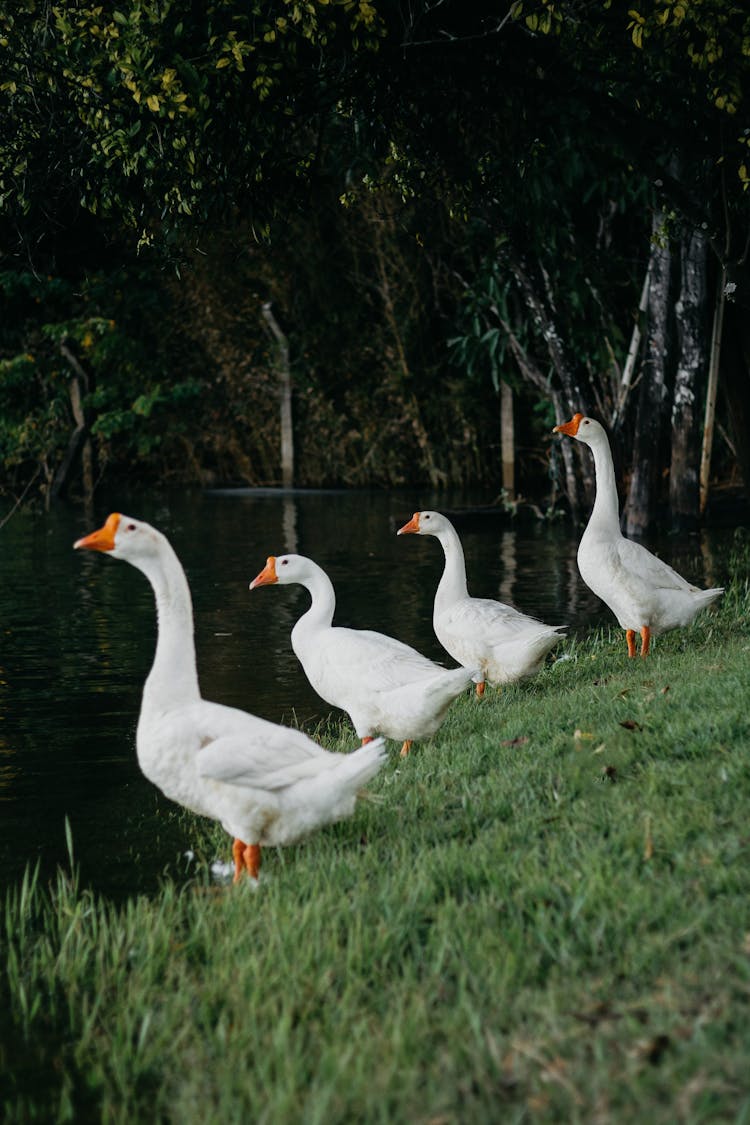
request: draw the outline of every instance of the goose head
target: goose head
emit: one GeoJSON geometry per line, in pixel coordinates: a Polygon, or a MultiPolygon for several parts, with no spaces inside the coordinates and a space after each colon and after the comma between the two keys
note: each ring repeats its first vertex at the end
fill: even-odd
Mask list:
{"type": "Polygon", "coordinates": [[[257,587],[273,583],[284,584],[303,583],[309,577],[314,566],[309,559],[299,555],[291,554],[280,556],[268,556],[264,569],[252,580],[249,586],[251,590],[257,587]]]}
{"type": "Polygon", "coordinates": [[[607,440],[605,431],[599,422],[580,413],[576,413],[570,421],[554,427],[552,432],[564,434],[572,437],[592,447],[603,439],[607,440]]]}
{"type": "Polygon", "coordinates": [[[398,535],[405,534],[436,535],[450,527],[449,521],[438,512],[426,510],[415,512],[409,521],[397,531],[398,535]]]}
{"type": "Polygon", "coordinates": [[[86,549],[107,553],[116,558],[121,558],[137,566],[143,561],[158,554],[164,537],[150,525],[119,513],[111,513],[101,528],[77,540],[74,544],[74,549],[86,549]]]}

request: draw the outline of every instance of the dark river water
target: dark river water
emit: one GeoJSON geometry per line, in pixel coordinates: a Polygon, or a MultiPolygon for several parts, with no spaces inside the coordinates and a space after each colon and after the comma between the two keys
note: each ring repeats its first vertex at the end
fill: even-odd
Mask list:
{"type": "MultiPolygon", "coordinates": [[[[68,817],[84,882],[113,894],[151,888],[190,844],[172,807],[139,772],[134,745],[141,690],[154,652],[155,616],[151,589],[143,576],[125,563],[72,548],[73,540],[101,525],[109,511],[118,510],[153,523],[169,537],[186,570],[193,594],[199,672],[203,696],[276,720],[313,724],[331,711],[310,688],[290,648],[290,629],[309,601],[299,587],[247,588],[269,555],[295,551],[312,557],[327,570],[337,591],[336,624],[379,630],[404,640],[432,658],[451,664],[432,635],[432,597],[442,569],[442,552],[436,540],[394,534],[416,508],[437,507],[453,517],[464,543],[471,594],[505,600],[551,624],[567,624],[575,632],[613,619],[580,581],[575,561],[578,533],[566,523],[515,523],[495,510],[481,510],[492,498],[420,491],[283,492],[255,490],[98,497],[94,514],[87,517],[81,508],[58,506],[48,514],[17,512],[0,530],[0,882],[16,881],[27,863],[40,860],[45,873],[66,860],[64,823],[68,817]]],[[[726,577],[716,562],[727,532],[662,541],[659,552],[698,584],[716,584],[726,577]]]]}

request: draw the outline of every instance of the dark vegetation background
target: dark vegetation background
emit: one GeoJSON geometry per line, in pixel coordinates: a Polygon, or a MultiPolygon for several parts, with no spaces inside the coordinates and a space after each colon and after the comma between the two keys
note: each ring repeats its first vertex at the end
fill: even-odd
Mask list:
{"type": "Polygon", "coordinates": [[[63,2],[0,5],[0,459],[6,505],[88,494],[99,480],[273,485],[282,481],[280,411],[286,345],[294,447],[294,483],[301,485],[480,485],[533,501],[540,510],[584,510],[591,497],[590,465],[573,443],[550,444],[550,427],[580,409],[603,419],[612,434],[629,531],[638,533],[658,518],[693,526],[725,488],[740,494],[750,474],[748,305],[750,13],[724,0],[696,4],[651,0],[636,10],[608,0],[526,0],[508,5],[370,0],[222,0],[199,7],[182,0],[146,0],[130,5],[63,2]],[[516,476],[502,473],[501,431],[516,476]]]}

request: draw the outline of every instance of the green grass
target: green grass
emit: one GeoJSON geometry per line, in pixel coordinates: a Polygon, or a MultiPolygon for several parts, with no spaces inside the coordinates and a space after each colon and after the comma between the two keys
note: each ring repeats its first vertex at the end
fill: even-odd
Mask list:
{"type": "MultiPolygon", "coordinates": [[[[0,942],[8,973],[0,991],[1,1064],[6,1121],[291,1123],[400,1122],[446,1125],[456,1122],[750,1122],[750,630],[748,585],[737,578],[718,607],[691,629],[660,638],[648,661],[627,661],[622,633],[614,628],[562,646],[570,658],[551,665],[530,684],[458,702],[439,734],[402,763],[396,751],[352,819],[290,849],[266,852],[261,888],[212,886],[207,861],[229,850],[224,834],[185,817],[185,840],[201,835],[204,860],[191,879],[176,871],[157,894],[114,905],[61,872],[54,887],[43,888],[30,876],[6,898],[0,942]]],[[[351,746],[351,734],[332,727],[326,741],[351,746]]]]}

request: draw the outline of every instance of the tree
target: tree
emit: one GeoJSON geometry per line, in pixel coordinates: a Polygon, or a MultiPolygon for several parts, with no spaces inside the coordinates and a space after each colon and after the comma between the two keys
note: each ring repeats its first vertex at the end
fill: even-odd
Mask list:
{"type": "Polygon", "coordinates": [[[672,439],[670,474],[670,506],[673,524],[682,528],[695,528],[700,516],[700,496],[695,454],[701,443],[701,417],[700,406],[704,398],[709,356],[709,328],[707,314],[707,284],[708,245],[704,231],[686,228],[681,239],[679,293],[675,307],[677,330],[678,357],[675,372],[671,419],[672,439]]]}
{"type": "Polygon", "coordinates": [[[182,0],[144,0],[121,6],[63,0],[54,6],[33,1],[0,10],[0,269],[4,270],[6,297],[26,291],[36,304],[48,304],[50,289],[45,276],[68,294],[58,325],[31,306],[0,341],[0,382],[10,391],[22,372],[37,391],[21,416],[13,410],[5,429],[8,452],[22,478],[38,456],[47,497],[63,488],[80,446],[87,456],[90,427],[102,443],[123,434],[140,418],[140,445],[146,443],[146,420],[190,384],[143,365],[140,380],[115,402],[96,363],[111,338],[123,344],[121,331],[92,332],[92,326],[110,322],[109,314],[92,319],[73,293],[96,288],[101,299],[105,273],[114,257],[109,300],[118,305],[118,264],[151,247],[180,266],[196,243],[210,242],[219,224],[235,221],[238,238],[266,237],[276,214],[304,201],[309,169],[315,165],[326,113],[346,82],[350,59],[377,46],[381,26],[369,0],[217,1],[201,6],[182,0]],[[57,338],[58,354],[28,345],[38,331],[57,338]],[[61,353],[69,358],[70,397],[56,376],[61,353]],[[83,355],[83,341],[96,337],[97,345],[83,355]]]}
{"type": "MultiPolygon", "coordinates": [[[[689,480],[691,444],[681,440],[695,420],[676,408],[675,386],[700,388],[703,375],[680,357],[653,382],[645,366],[632,378],[625,360],[635,321],[644,341],[655,338],[656,292],[649,315],[637,313],[645,274],[654,282],[657,250],[665,256],[664,346],[675,336],[673,271],[667,262],[700,231],[720,265],[708,267],[707,303],[714,273],[736,276],[734,298],[744,301],[748,139],[741,121],[748,95],[748,16],[729,0],[706,0],[698,6],[654,0],[644,13],[597,0],[521,0],[499,15],[496,4],[391,0],[215,0],[202,9],[183,0],[142,0],[122,10],[65,0],[51,10],[31,1],[19,12],[0,14],[4,114],[0,114],[0,233],[13,267],[49,265],[52,276],[101,267],[112,247],[157,246],[178,261],[189,261],[191,247],[214,256],[217,231],[245,257],[254,245],[273,240],[277,272],[257,301],[273,300],[288,334],[291,365],[319,341],[340,364],[340,324],[358,322],[340,285],[333,300],[319,301],[320,324],[310,315],[316,296],[296,318],[278,297],[295,287],[278,271],[327,260],[307,239],[322,234],[317,209],[340,195],[357,217],[380,205],[357,278],[356,299],[378,318],[377,349],[367,343],[366,383],[418,442],[420,471],[437,484],[445,475],[434,434],[445,434],[431,380],[440,379],[442,415],[457,385],[489,376],[526,394],[535,442],[561,416],[582,408],[608,419],[628,479],[649,448],[652,488],[632,490],[632,519],[645,528],[663,497],[663,470],[682,463],[689,480]],[[645,441],[650,395],[659,390],[660,444],[645,441]],[[419,295],[412,300],[393,271],[407,261],[419,295]],[[446,377],[436,359],[450,339],[454,366],[446,377]],[[296,259],[288,241],[292,231],[301,239],[296,259]]],[[[576,448],[565,446],[561,484],[574,511],[581,508],[592,485],[576,448]]],[[[318,384],[329,425],[344,400],[333,372],[318,384]]],[[[371,433],[367,421],[346,431],[349,457],[371,433]]],[[[383,447],[377,433],[357,464],[370,468],[383,447]]],[[[383,479],[400,480],[390,442],[383,479]]],[[[724,350],[741,370],[741,339],[724,350]]],[[[728,297],[725,324],[739,331],[728,297]]],[[[305,425],[304,399],[296,416],[305,425]]]]}
{"type": "MultiPolygon", "coordinates": [[[[681,230],[703,231],[722,267],[746,261],[748,240],[748,132],[743,115],[750,90],[750,13],[730,0],[692,4],[655,0],[644,14],[601,0],[517,0],[503,19],[488,5],[433,4],[426,1],[399,10],[405,21],[399,42],[404,61],[386,68],[392,83],[380,81],[372,95],[391,146],[391,175],[405,193],[425,193],[427,183],[459,213],[482,216],[497,239],[509,246],[505,262],[537,337],[525,345],[522,373],[553,371],[547,391],[577,409],[597,408],[607,421],[611,385],[602,353],[618,317],[612,300],[615,263],[606,252],[626,244],[611,236],[614,225],[628,223],[642,246],[641,262],[614,285],[630,285],[629,305],[635,310],[653,230],[667,257],[681,230]],[[596,290],[602,312],[576,327],[567,306],[571,297],[580,303],[588,285],[596,290]],[[574,276],[577,261],[594,249],[584,266],[586,282],[574,276]],[[593,219],[607,234],[597,243],[590,229],[593,219]],[[595,255],[599,269],[591,286],[591,263],[595,255]]],[[[684,425],[681,414],[671,412],[674,377],[673,363],[659,371],[653,353],[641,373],[636,397],[612,408],[616,442],[628,456],[624,470],[637,481],[630,491],[629,526],[643,530],[653,521],[661,497],[657,485],[671,460],[666,426],[655,449],[645,421],[672,415],[674,428],[684,425]],[[640,487],[647,477],[655,486],[640,487]]],[[[673,316],[662,314],[663,346],[667,346],[673,316]]],[[[646,337],[655,340],[655,295],[646,337]]],[[[567,475],[568,496],[574,511],[579,499],[567,475]]],[[[619,319],[623,344],[629,334],[619,319]]],[[[665,277],[667,300],[675,300],[665,277]]]]}
{"type": "Polygon", "coordinates": [[[320,116],[340,92],[348,60],[360,50],[377,48],[380,27],[374,5],[367,0],[248,0],[219,0],[200,6],[184,0],[143,0],[120,7],[65,0],[53,7],[33,1],[0,13],[0,97],[0,195],[7,233],[12,224],[28,239],[42,228],[69,226],[83,210],[128,227],[142,243],[173,238],[188,227],[237,212],[264,230],[277,208],[280,184],[290,189],[306,166],[315,162],[320,116]]]}

